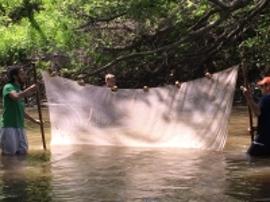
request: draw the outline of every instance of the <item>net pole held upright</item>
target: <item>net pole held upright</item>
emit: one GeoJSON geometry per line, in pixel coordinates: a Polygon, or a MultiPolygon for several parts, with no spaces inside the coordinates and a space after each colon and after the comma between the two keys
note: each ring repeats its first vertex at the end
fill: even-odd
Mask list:
{"type": "MultiPolygon", "coordinates": [[[[45,136],[43,120],[41,108],[40,99],[40,93],[39,89],[38,89],[36,93],[36,100],[38,112],[40,123],[40,128],[42,140],[43,148],[45,150],[47,150],[45,136]]],[[[34,76],[34,81],[37,85],[37,73],[35,63],[32,63],[32,65],[34,76]]],[[[39,88],[39,87],[38,85],[37,88],[39,88]]]]}
{"type": "MultiPolygon", "coordinates": [[[[253,114],[250,106],[248,104],[247,106],[249,118],[250,134],[251,140],[251,144],[254,140],[254,134],[253,119],[253,114]]],[[[243,78],[244,82],[244,86],[249,90],[250,90],[250,88],[248,84],[247,73],[247,69],[245,61],[242,61],[241,67],[242,71],[243,78]]]]}

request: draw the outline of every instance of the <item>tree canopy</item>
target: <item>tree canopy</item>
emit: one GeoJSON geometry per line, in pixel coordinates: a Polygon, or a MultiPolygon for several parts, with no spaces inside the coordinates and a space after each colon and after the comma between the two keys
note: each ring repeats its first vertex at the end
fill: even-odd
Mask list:
{"type": "Polygon", "coordinates": [[[248,69],[250,79],[254,80],[261,76],[269,73],[270,57],[269,51],[270,47],[270,0],[132,0],[43,0],[0,0],[0,65],[2,70],[8,66],[16,64],[23,65],[28,65],[30,61],[35,61],[38,67],[42,69],[51,68],[64,76],[73,78],[82,77],[88,82],[98,84],[103,83],[103,75],[108,72],[116,74],[119,85],[125,87],[140,87],[144,85],[157,86],[177,80],[183,81],[202,76],[207,71],[213,72],[239,64],[244,61],[248,69]]]}

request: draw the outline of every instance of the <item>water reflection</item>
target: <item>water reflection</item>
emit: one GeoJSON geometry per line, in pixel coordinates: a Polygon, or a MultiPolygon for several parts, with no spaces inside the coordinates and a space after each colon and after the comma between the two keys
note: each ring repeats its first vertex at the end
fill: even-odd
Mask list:
{"type": "Polygon", "coordinates": [[[255,201],[270,201],[270,159],[265,158],[261,158],[251,159],[245,155],[245,158],[239,159],[226,158],[226,162],[227,166],[226,167],[228,178],[227,180],[229,185],[226,189],[226,194],[240,201],[254,202],[255,201]]]}
{"type": "Polygon", "coordinates": [[[143,202],[150,201],[154,202],[183,201],[270,201],[270,159],[248,159],[244,153],[235,151],[215,152],[192,150],[183,150],[161,149],[157,150],[147,149],[104,147],[74,146],[70,148],[58,148],[58,152],[53,153],[51,161],[47,162],[41,161],[37,162],[32,156],[26,158],[20,157],[11,158],[7,157],[1,157],[0,172],[0,201],[77,201],[99,201],[124,202],[128,201],[143,202]],[[59,153],[66,153],[61,156],[59,153]]]}
{"type": "Polygon", "coordinates": [[[91,147],[80,147],[68,157],[54,163],[52,167],[54,192],[57,193],[57,201],[144,201],[148,200],[157,201],[179,201],[192,200],[209,201],[210,198],[224,201],[227,197],[224,190],[226,182],[224,157],[222,153],[216,153],[193,150],[168,150],[164,149],[157,150],[133,149],[129,148],[91,147]]]}
{"type": "Polygon", "coordinates": [[[1,156],[1,165],[0,163],[1,170],[0,174],[1,178],[0,183],[0,201],[6,202],[17,201],[23,202],[26,201],[42,201],[46,202],[52,201],[51,194],[50,180],[52,180],[48,174],[50,169],[46,166],[44,167],[39,164],[38,168],[34,167],[34,162],[29,162],[29,157],[19,156],[13,157],[5,156],[1,156]]]}
{"type": "MultiPolygon", "coordinates": [[[[175,202],[189,201],[208,202],[238,202],[270,201],[270,159],[251,159],[244,155],[250,140],[247,130],[247,114],[244,110],[235,110],[231,118],[229,138],[224,152],[214,152],[195,150],[149,149],[110,147],[77,146],[52,148],[52,156],[43,156],[43,153],[37,155],[31,151],[27,158],[19,157],[0,157],[0,200],[5,202],[14,201],[22,202],[26,201],[41,202],[39,201],[58,202],[66,201],[79,202],[175,202]]],[[[40,145],[39,141],[36,145],[40,145]]]]}
{"type": "MultiPolygon", "coordinates": [[[[74,146],[69,152],[65,151],[67,155],[60,159],[56,160],[52,163],[52,173],[53,177],[52,184],[54,195],[56,201],[107,201],[124,202],[129,201],[142,202],[151,201],[155,202],[182,201],[270,201],[270,160],[266,159],[250,159],[242,152],[229,151],[221,152],[215,152],[192,150],[185,150],[159,149],[159,150],[147,149],[104,147],[74,146]]],[[[57,150],[63,151],[60,147],[57,150]]]]}

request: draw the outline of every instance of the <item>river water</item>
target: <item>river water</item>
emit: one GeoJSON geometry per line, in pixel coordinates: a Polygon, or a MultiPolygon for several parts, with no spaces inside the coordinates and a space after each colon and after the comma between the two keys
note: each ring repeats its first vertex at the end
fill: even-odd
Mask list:
{"type": "Polygon", "coordinates": [[[30,154],[26,157],[1,157],[0,168],[0,201],[31,201],[35,202],[44,201],[51,201],[60,202],[64,201],[81,202],[88,201],[99,202],[143,202],[206,201],[221,202],[226,201],[230,202],[237,201],[270,201],[270,159],[253,159],[248,157],[245,152],[250,142],[250,138],[247,131],[248,125],[248,119],[245,107],[234,107],[230,122],[229,136],[226,147],[223,152],[203,151],[199,150],[159,149],[80,146],[57,148],[62,151],[59,156],[49,152],[42,152],[38,129],[32,125],[28,127],[30,147],[30,154]]]}

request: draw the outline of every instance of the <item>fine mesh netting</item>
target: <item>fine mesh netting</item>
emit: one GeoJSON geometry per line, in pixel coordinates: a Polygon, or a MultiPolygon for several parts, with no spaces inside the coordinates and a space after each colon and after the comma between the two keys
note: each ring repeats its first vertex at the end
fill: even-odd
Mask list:
{"type": "Polygon", "coordinates": [[[226,142],[228,130],[228,120],[230,115],[238,68],[234,67],[212,75],[212,79],[203,78],[183,83],[180,88],[173,85],[168,85],[163,87],[149,88],[147,92],[142,89],[118,89],[115,93],[109,88],[91,85],[80,86],[74,81],[60,77],[51,77],[46,73],[43,74],[48,102],[51,126],[52,145],[75,144],[107,145],[124,146],[149,147],[162,147],[195,148],[217,150],[222,150],[226,142]]]}

